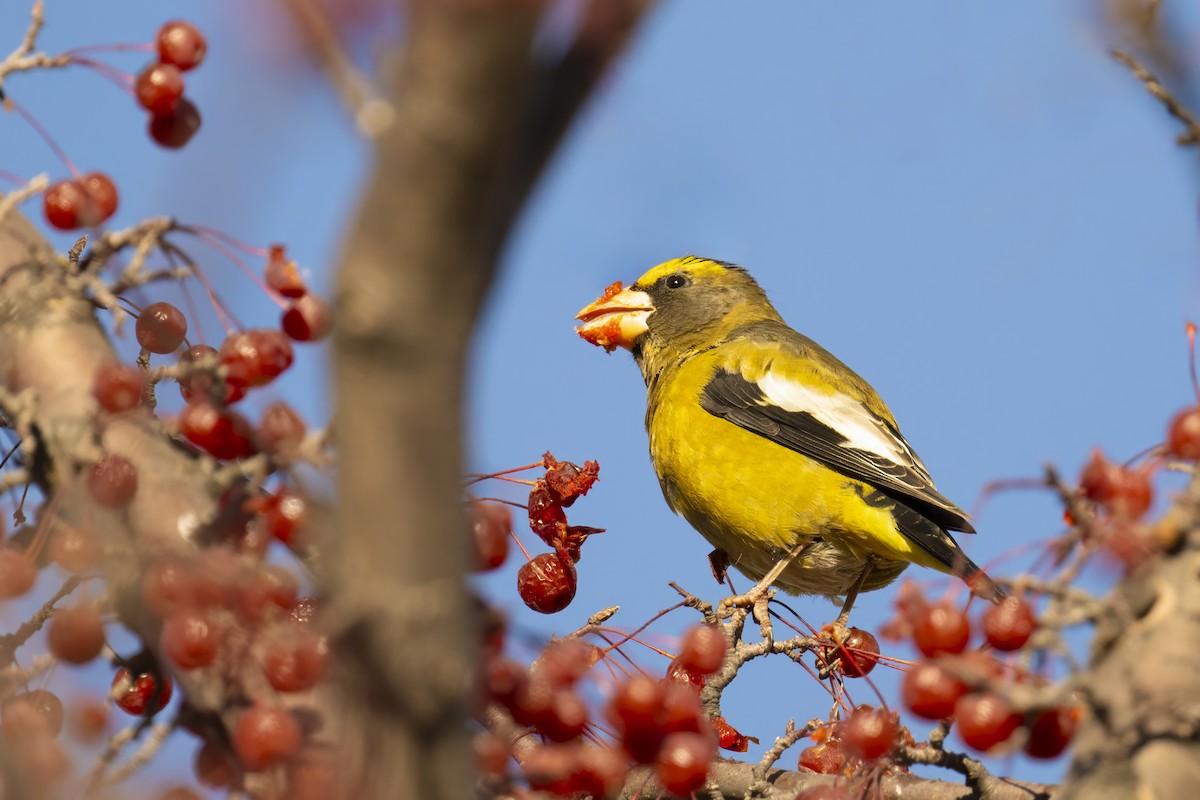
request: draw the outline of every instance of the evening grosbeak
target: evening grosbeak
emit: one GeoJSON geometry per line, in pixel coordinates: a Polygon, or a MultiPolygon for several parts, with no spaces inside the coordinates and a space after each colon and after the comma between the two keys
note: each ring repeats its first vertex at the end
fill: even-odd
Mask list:
{"type": "Polygon", "coordinates": [[[900,432],[890,410],[868,383],[812,340],[788,327],[753,278],[741,266],[687,255],[656,266],[623,291],[618,283],[577,314],[582,338],[611,350],[619,346],[631,350],[648,386],[646,420],[652,461],[667,503],[727,557],[729,563],[757,582],[793,549],[798,552],[773,584],[791,593],[846,597],[842,621],[857,593],[886,587],[911,563],[958,575],[983,596],[996,600],[1002,593],[958,547],[947,531],[974,532],[964,511],[937,491],[927,469],[900,432]]]}

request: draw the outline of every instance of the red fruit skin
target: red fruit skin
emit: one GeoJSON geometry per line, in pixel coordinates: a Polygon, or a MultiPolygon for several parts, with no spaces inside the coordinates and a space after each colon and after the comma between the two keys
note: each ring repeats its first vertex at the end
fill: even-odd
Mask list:
{"type": "Polygon", "coordinates": [[[527,502],[528,516],[531,530],[547,544],[553,547],[560,543],[566,528],[566,516],[559,499],[541,480],[530,492],[527,502]]]}
{"type": "MultiPolygon", "coordinates": [[[[158,683],[155,676],[147,672],[136,676],[127,668],[119,668],[114,677],[111,692],[118,707],[132,716],[145,716],[154,696],[158,683]]],[[[169,703],[173,690],[173,684],[168,676],[162,675],[162,689],[150,714],[159,712],[169,703]]]]}
{"type": "Polygon", "coordinates": [[[1168,427],[1167,440],[1167,450],[1172,457],[1187,461],[1195,461],[1200,460],[1200,406],[1192,406],[1177,413],[1168,427]]]}
{"type": "Polygon", "coordinates": [[[134,87],[137,100],[141,106],[155,116],[169,114],[173,112],[183,94],[185,86],[182,72],[177,66],[170,64],[152,63],[137,76],[134,87]]]}
{"type": "Polygon", "coordinates": [[[922,661],[906,672],[901,685],[901,696],[904,704],[913,714],[924,719],[938,721],[949,717],[954,713],[956,702],[968,691],[968,686],[946,670],[936,664],[922,661]]]}
{"type": "Polygon", "coordinates": [[[278,642],[266,649],[262,670],[275,690],[286,693],[305,691],[317,685],[323,676],[328,649],[324,640],[314,635],[303,633],[290,640],[278,642]]]}
{"type": "Polygon", "coordinates": [[[206,54],[207,46],[206,39],[193,24],[180,20],[172,20],[163,24],[156,35],[155,46],[160,62],[174,65],[182,71],[188,71],[201,64],[206,54]]]}
{"type": "Polygon", "coordinates": [[[174,109],[169,113],[150,116],[147,126],[147,134],[157,144],[167,149],[179,149],[187,145],[201,127],[202,119],[198,107],[186,97],[180,97],[174,109]]]}
{"type": "Polygon", "coordinates": [[[227,370],[226,380],[231,384],[245,388],[261,386],[271,382],[292,365],[294,356],[290,341],[281,331],[270,329],[252,329],[228,337],[218,350],[219,361],[227,370]]]}
{"type": "Polygon", "coordinates": [[[82,224],[82,218],[90,201],[82,186],[72,180],[60,180],[50,185],[43,193],[43,208],[47,221],[52,227],[66,231],[77,230],[82,224]]]}
{"type": "Polygon", "coordinates": [[[996,605],[991,606],[982,614],[982,624],[985,637],[989,645],[1000,651],[1015,651],[1025,646],[1036,627],[1037,623],[1032,608],[1020,598],[1011,596],[996,605]]]}
{"type": "Polygon", "coordinates": [[[723,665],[727,651],[727,641],[722,628],[716,625],[702,624],[689,629],[683,636],[677,660],[685,667],[702,675],[708,675],[717,672],[723,665]]]}
{"type": "Polygon", "coordinates": [[[256,451],[252,437],[252,430],[245,417],[234,411],[217,407],[210,403],[202,401],[188,404],[179,417],[180,432],[191,442],[214,457],[221,460],[251,457],[256,451]]]}
{"type": "Polygon", "coordinates": [[[680,656],[672,660],[668,666],[665,675],[666,681],[678,683],[687,686],[698,695],[706,683],[705,676],[701,673],[683,663],[680,656]]]}
{"type": "Polygon", "coordinates": [[[497,503],[473,501],[473,538],[475,553],[474,570],[478,572],[492,571],[502,565],[508,556],[510,535],[512,528],[512,515],[508,508],[497,503]]]}
{"type": "Polygon", "coordinates": [[[851,754],[868,761],[877,759],[887,754],[896,744],[899,727],[894,714],[885,711],[862,706],[854,710],[849,717],[838,724],[838,732],[844,748],[851,754]]]}
{"type": "Polygon", "coordinates": [[[724,717],[716,717],[711,720],[712,727],[717,736],[718,748],[734,752],[747,752],[751,738],[743,735],[729,724],[724,717]]]}
{"type": "Polygon", "coordinates": [[[324,300],[310,293],[306,293],[291,303],[281,315],[281,328],[291,339],[301,342],[310,342],[324,340],[333,330],[332,310],[324,300]]]}
{"type": "Polygon", "coordinates": [[[91,172],[84,175],[79,182],[80,186],[88,198],[84,213],[80,216],[80,221],[86,228],[98,225],[112,217],[119,205],[119,193],[114,183],[109,176],[101,172],[91,172]]]}
{"type": "Polygon", "coordinates": [[[839,661],[839,670],[845,677],[854,678],[863,677],[873,671],[877,663],[880,650],[877,639],[870,632],[857,628],[850,628],[844,641],[836,647],[827,648],[824,652],[825,663],[830,664],[839,661]]]}
{"type": "Polygon", "coordinates": [[[47,642],[50,652],[62,662],[78,665],[89,663],[99,655],[105,643],[104,629],[97,610],[92,604],[82,604],[59,610],[51,620],[47,634],[47,642]]]}
{"type": "Polygon", "coordinates": [[[307,431],[305,422],[291,406],[281,401],[275,401],[265,408],[256,433],[256,441],[260,448],[278,459],[289,459],[294,456],[307,431]]]}
{"type": "Polygon", "coordinates": [[[119,413],[135,409],[142,403],[143,381],[140,371],[132,366],[114,363],[105,365],[97,370],[93,391],[96,400],[104,410],[113,413],[119,413]]]}
{"type": "Polygon", "coordinates": [[[531,609],[544,614],[556,613],[566,608],[574,598],[577,588],[577,580],[575,566],[555,553],[545,553],[539,555],[522,565],[518,572],[518,593],[525,604],[531,609]]]}
{"type": "Polygon", "coordinates": [[[157,354],[168,354],[174,352],[185,340],[188,328],[185,316],[175,305],[164,302],[156,302],[147,306],[139,313],[135,326],[136,337],[140,345],[150,352],[157,354]]]}
{"type": "Polygon", "coordinates": [[[23,595],[31,589],[36,579],[37,570],[32,560],[24,554],[11,549],[0,546],[0,599],[7,599],[23,595]]]}
{"type": "Polygon", "coordinates": [[[1054,759],[1063,753],[1072,740],[1081,715],[1078,709],[1068,708],[1051,708],[1035,714],[1027,723],[1028,737],[1023,747],[1024,752],[1032,758],[1043,759],[1054,759]]]}
{"type": "Polygon", "coordinates": [[[92,467],[88,474],[87,483],[89,494],[97,504],[112,509],[120,509],[128,506],[136,495],[138,487],[138,473],[136,467],[126,458],[113,454],[104,454],[92,467]]]}
{"type": "Polygon", "coordinates": [[[708,769],[717,752],[712,735],[687,732],[676,732],[665,737],[656,760],[656,775],[666,792],[681,797],[686,797],[702,788],[706,782],[708,769]]]}
{"type": "Polygon", "coordinates": [[[236,724],[231,737],[234,751],[245,765],[252,770],[262,770],[280,763],[299,752],[302,742],[302,730],[294,716],[285,710],[261,705],[255,705],[243,713],[236,724]]]}
{"type": "Polygon", "coordinates": [[[163,652],[180,669],[188,670],[207,666],[213,662],[218,654],[220,643],[220,633],[213,619],[206,612],[195,610],[183,610],[166,619],[162,628],[161,641],[163,652]]]}
{"type": "Polygon", "coordinates": [[[820,774],[837,774],[841,772],[846,762],[846,756],[841,750],[841,746],[837,740],[832,739],[823,743],[811,746],[801,751],[799,758],[798,767],[820,774]]]}
{"type": "Polygon", "coordinates": [[[966,650],[970,637],[970,622],[963,611],[946,603],[939,603],[928,606],[918,613],[913,623],[913,639],[918,649],[928,658],[941,654],[957,654],[966,650]]]}
{"type": "Polygon", "coordinates": [[[1021,718],[1001,696],[988,692],[977,692],[962,696],[956,704],[954,715],[959,736],[967,746],[981,752],[986,752],[1009,739],[1022,722],[1021,718]]]}

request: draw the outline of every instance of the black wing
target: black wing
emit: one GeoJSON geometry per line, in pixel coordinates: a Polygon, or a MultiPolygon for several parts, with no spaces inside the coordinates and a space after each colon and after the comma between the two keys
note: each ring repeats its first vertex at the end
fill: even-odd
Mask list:
{"type": "MultiPolygon", "coordinates": [[[[942,528],[974,533],[963,511],[934,488],[923,466],[897,431],[882,420],[877,420],[878,429],[874,433],[887,439],[905,463],[853,445],[848,437],[818,418],[816,411],[788,410],[774,403],[757,383],[721,368],[704,388],[700,400],[701,406],[710,413],[824,464],[846,476],[866,483],[942,528]]],[[[920,536],[911,537],[926,549],[920,536]]],[[[941,554],[930,552],[941,560],[941,554]]]]}

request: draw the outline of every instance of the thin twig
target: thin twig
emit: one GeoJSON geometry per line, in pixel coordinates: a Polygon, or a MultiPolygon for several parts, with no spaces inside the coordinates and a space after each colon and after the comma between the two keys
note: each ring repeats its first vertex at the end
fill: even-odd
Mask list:
{"type": "Polygon", "coordinates": [[[1121,50],[1114,50],[1110,52],[1114,59],[1128,68],[1136,78],[1142,82],[1149,93],[1161,102],[1170,115],[1185,125],[1186,130],[1176,138],[1177,144],[1184,146],[1200,143],[1200,123],[1162,83],[1159,79],[1148,70],[1133,56],[1121,50]]]}

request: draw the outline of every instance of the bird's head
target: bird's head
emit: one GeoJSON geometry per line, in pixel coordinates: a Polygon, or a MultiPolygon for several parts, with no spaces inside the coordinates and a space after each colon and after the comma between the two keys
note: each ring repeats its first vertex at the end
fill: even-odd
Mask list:
{"type": "Polygon", "coordinates": [[[745,269],[734,264],[692,256],[685,256],[656,265],[626,289],[615,283],[602,297],[579,311],[575,318],[581,322],[578,332],[585,340],[611,351],[618,346],[631,350],[640,362],[666,349],[679,352],[711,345],[736,328],[755,321],[780,319],[763,291],[745,269]]]}

